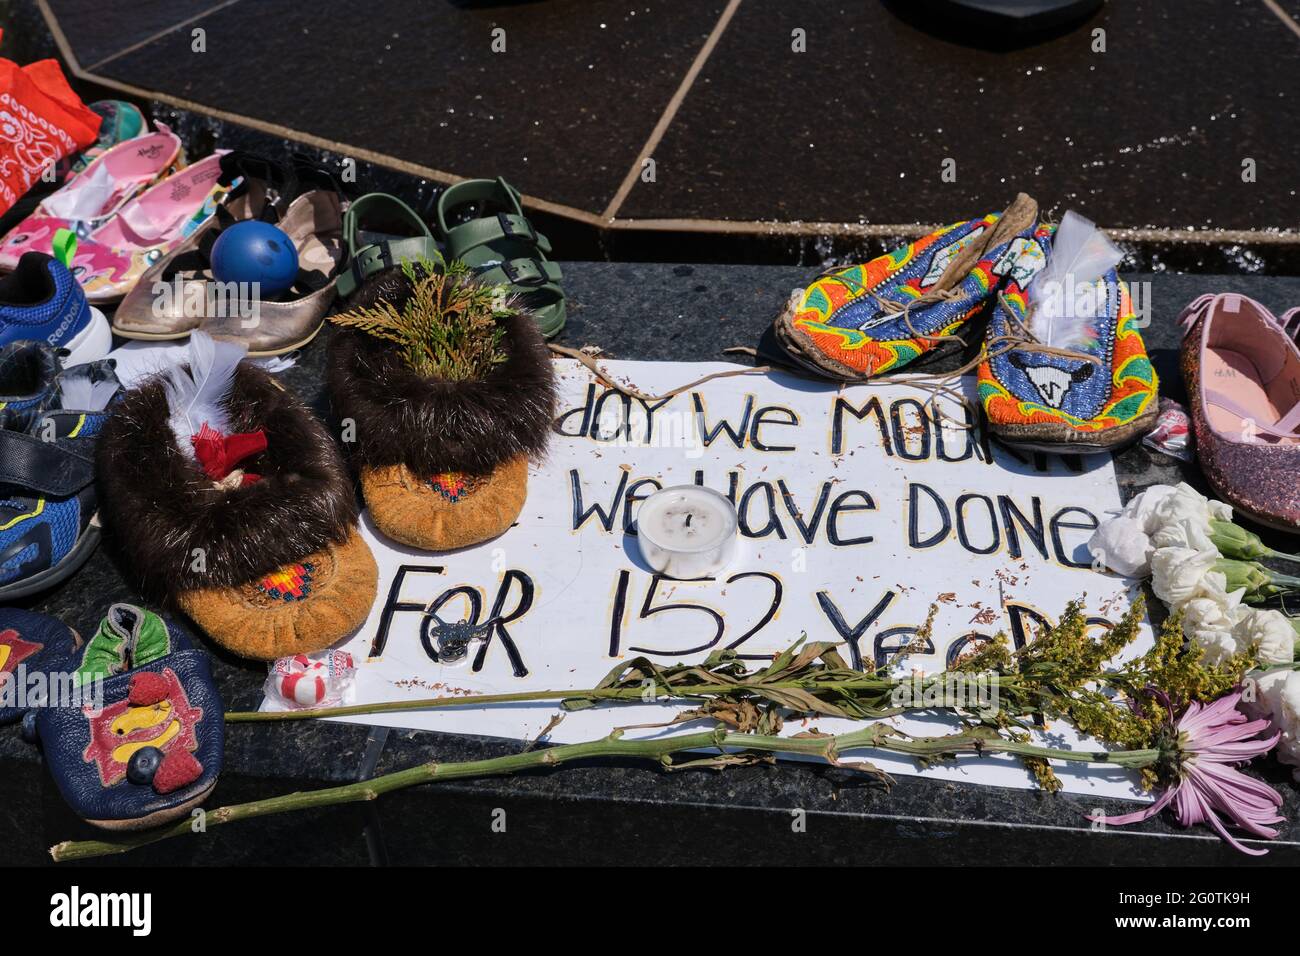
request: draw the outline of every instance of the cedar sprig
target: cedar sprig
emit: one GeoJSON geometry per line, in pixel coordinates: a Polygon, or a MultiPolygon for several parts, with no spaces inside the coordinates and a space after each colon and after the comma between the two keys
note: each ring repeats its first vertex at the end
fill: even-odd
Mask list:
{"type": "Polygon", "coordinates": [[[505,288],[476,282],[473,271],[461,260],[435,262],[424,257],[417,261],[403,260],[402,269],[410,290],[400,309],[384,298],[372,306],[342,312],[331,317],[332,321],[397,345],[407,365],[422,376],[450,381],[479,380],[508,357],[501,343],[505,330],[502,320],[518,314],[520,310],[505,293],[505,288]]]}

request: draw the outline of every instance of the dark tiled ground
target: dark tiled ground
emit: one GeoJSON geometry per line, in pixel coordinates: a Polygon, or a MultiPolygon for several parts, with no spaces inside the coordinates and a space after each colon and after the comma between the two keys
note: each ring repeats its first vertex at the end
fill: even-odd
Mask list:
{"type": "MultiPolygon", "coordinates": [[[[1002,207],[1019,187],[1035,193],[1052,213],[1075,207],[1108,227],[1293,228],[1300,219],[1295,143],[1300,132],[1300,38],[1261,0],[1114,0],[1081,28],[1018,48],[1002,38],[934,37],[916,26],[917,5],[906,0],[743,0],[655,154],[656,182],[637,182],[619,217],[899,223],[950,221],[1002,207]],[[793,29],[807,31],[807,53],[791,52],[793,29]],[[1092,29],[1105,29],[1107,52],[1092,52],[1092,29]],[[1257,182],[1240,180],[1245,157],[1256,162],[1257,182]],[[956,182],[941,181],[941,163],[956,160],[956,182]]],[[[360,14],[348,0],[246,0],[222,8],[217,0],[52,0],[52,6],[84,67],[208,6],[206,55],[191,54],[189,26],[105,63],[101,75],[463,176],[505,174],[534,196],[595,213],[604,211],[726,4],[721,0],[556,0],[513,3],[466,0],[385,0],[360,14]],[[491,53],[491,30],[506,29],[507,53],[491,53]]],[[[1299,19],[1300,0],[1277,1],[1299,19]]]]}
{"type": "Polygon", "coordinates": [[[659,182],[636,186],[620,214],[631,217],[702,217],[892,223],[946,221],[998,210],[1024,189],[1057,215],[1071,207],[1110,227],[1181,226],[1236,228],[1295,225],[1300,218],[1295,142],[1300,134],[1300,91],[1295,84],[1300,42],[1259,0],[1127,0],[1113,3],[1080,30],[1026,49],[994,52],[930,38],[877,2],[793,4],[772,0],[745,0],[657,152],[659,182]],[[792,53],[789,37],[795,28],[807,30],[807,53],[792,53]],[[1242,158],[1256,159],[1258,182],[1241,182],[1242,158]],[[1094,28],[1106,30],[1107,53],[1091,52],[1094,28]],[[945,158],[956,161],[956,182],[940,180],[945,158]]]}
{"type": "Polygon", "coordinates": [[[226,0],[48,0],[48,4],[83,67],[90,68],[103,60],[172,26],[220,5],[226,0]]]}
{"type": "MultiPolygon", "coordinates": [[[[355,2],[314,0],[307,16],[300,0],[242,0],[195,23],[206,30],[207,53],[192,54],[189,28],[109,62],[104,72],[115,79],[469,177],[504,175],[525,192],[599,213],[608,204],[722,8],[722,0],[642,0],[633,6],[622,0],[557,0],[509,5],[431,0],[384,0],[359,14],[355,2]],[[506,53],[492,52],[495,28],[505,29],[506,53]]],[[[105,9],[113,0],[94,0],[105,9]]]]}

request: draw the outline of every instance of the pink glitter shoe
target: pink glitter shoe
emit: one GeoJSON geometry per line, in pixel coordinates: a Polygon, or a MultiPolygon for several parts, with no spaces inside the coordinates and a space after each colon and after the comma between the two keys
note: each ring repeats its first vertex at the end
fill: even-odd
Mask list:
{"type": "Polygon", "coordinates": [[[1236,293],[1200,296],[1185,309],[1181,318],[1184,330],[1181,359],[1202,470],[1218,495],[1232,506],[1262,524],[1293,532],[1300,530],[1300,406],[1300,351],[1295,336],[1300,333],[1300,309],[1286,313],[1282,322],[1257,301],[1236,293]]]}

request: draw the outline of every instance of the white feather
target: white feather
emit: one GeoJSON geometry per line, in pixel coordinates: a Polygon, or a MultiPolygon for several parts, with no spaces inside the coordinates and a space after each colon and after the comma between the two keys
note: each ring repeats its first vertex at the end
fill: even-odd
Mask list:
{"type": "Polygon", "coordinates": [[[224,434],[229,434],[229,419],[225,407],[236,367],[245,356],[247,346],[241,343],[214,340],[205,332],[197,331],[191,334],[189,344],[188,369],[183,365],[171,366],[163,372],[170,413],[169,423],[181,450],[192,457],[193,453],[191,438],[199,432],[204,424],[224,434]]]}
{"type": "Polygon", "coordinates": [[[119,388],[119,384],[115,377],[110,377],[98,380],[89,375],[79,376],[69,376],[65,375],[60,378],[60,407],[64,409],[83,411],[99,411],[104,409],[119,388]]]}
{"type": "Polygon", "coordinates": [[[1070,349],[1090,337],[1088,331],[1099,311],[1106,307],[1105,295],[1095,288],[1096,281],[1120,263],[1125,254],[1093,222],[1072,211],[1067,211],[1054,235],[1047,263],[1030,284],[1028,293],[1033,312],[1030,322],[1031,331],[1044,344],[1070,349]]]}

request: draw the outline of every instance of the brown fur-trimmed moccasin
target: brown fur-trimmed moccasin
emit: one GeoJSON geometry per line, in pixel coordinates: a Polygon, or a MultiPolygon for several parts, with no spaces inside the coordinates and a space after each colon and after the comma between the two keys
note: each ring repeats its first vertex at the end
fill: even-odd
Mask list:
{"type": "Polygon", "coordinates": [[[197,332],[191,336],[189,364],[171,368],[123,395],[101,434],[97,463],[103,517],[127,572],[144,594],[173,601],[217,642],[244,657],[267,660],[326,648],[352,633],[367,617],[376,594],[377,566],[356,528],[357,510],[353,484],[335,444],[320,421],[266,372],[243,359],[244,347],[197,332]]]}
{"type": "Polygon", "coordinates": [[[391,539],[422,550],[445,551],[473,545],[501,534],[516,521],[525,500],[529,460],[544,453],[554,414],[555,390],[551,359],[533,316],[493,288],[477,283],[464,263],[427,263],[390,268],[366,281],[352,301],[350,311],[331,317],[339,325],[331,345],[328,369],[330,392],[344,430],[345,443],[359,468],[364,498],[375,526],[391,539]]]}

